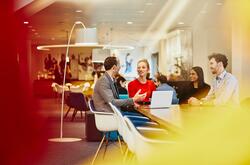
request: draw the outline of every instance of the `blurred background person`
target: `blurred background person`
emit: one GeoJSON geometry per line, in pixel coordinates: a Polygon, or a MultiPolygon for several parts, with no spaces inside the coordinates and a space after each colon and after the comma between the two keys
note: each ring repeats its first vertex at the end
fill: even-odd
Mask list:
{"type": "Polygon", "coordinates": [[[116,82],[119,94],[128,94],[128,92],[126,86],[126,80],[123,76],[120,75],[116,78],[116,82]]]}
{"type": "Polygon", "coordinates": [[[172,105],[173,104],[178,104],[179,102],[179,98],[178,100],[177,95],[175,89],[167,84],[167,77],[165,75],[159,74],[158,76],[157,74],[156,80],[156,84],[158,87],[157,86],[156,91],[173,91],[172,105]]]}

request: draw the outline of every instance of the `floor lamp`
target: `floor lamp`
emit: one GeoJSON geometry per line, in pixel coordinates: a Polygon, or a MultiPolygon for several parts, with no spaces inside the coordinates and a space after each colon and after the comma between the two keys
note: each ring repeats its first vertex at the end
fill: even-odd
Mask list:
{"type": "MultiPolygon", "coordinates": [[[[61,117],[60,124],[60,137],[58,138],[54,138],[48,139],[48,141],[55,142],[74,142],[83,140],[79,138],[75,138],[63,137],[63,116],[64,100],[64,94],[65,90],[64,90],[66,74],[67,60],[65,60],[64,70],[63,83],[62,99],[61,104],[61,114],[60,119],[61,117]]],[[[75,22],[70,32],[70,34],[68,40],[66,51],[66,59],[69,58],[68,52],[69,53],[70,42],[72,34],[73,31],[76,25],[82,25],[84,29],[86,29],[85,25],[82,22],[78,21],[76,22],[75,22]]]]}

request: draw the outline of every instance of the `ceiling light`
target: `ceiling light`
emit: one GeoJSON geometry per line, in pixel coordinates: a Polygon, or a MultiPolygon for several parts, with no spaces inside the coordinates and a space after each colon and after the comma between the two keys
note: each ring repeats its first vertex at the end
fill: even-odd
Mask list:
{"type": "Polygon", "coordinates": [[[29,24],[28,28],[32,28],[31,24],[30,26],[29,24]]]}
{"type": "Polygon", "coordinates": [[[29,24],[29,22],[28,21],[24,21],[24,24],[29,24]]]}
{"type": "Polygon", "coordinates": [[[81,10],[77,10],[74,12],[80,13],[83,11],[81,10]]]}
{"type": "Polygon", "coordinates": [[[36,33],[33,34],[38,35],[37,31],[36,33]]]}
{"type": "MultiPolygon", "coordinates": [[[[70,44],[69,47],[88,47],[97,48],[110,49],[114,50],[112,49],[121,50],[131,50],[136,49],[132,46],[124,45],[98,45],[100,44],[94,45],[88,45],[84,44],[86,45],[76,44],[70,44]]],[[[68,46],[69,45],[64,44],[62,45],[43,45],[37,46],[37,49],[40,50],[48,50],[52,48],[64,48],[68,46]]]]}
{"type": "Polygon", "coordinates": [[[36,30],[35,29],[31,29],[31,31],[35,32],[36,30]]]}
{"type": "Polygon", "coordinates": [[[52,36],[51,40],[55,40],[54,36],[53,38],[52,36]]]}
{"type": "Polygon", "coordinates": [[[145,4],[148,6],[150,6],[154,3],[149,2],[145,4]]]}
{"type": "Polygon", "coordinates": [[[128,20],[127,24],[133,24],[133,22],[129,21],[128,20]]]}
{"type": "Polygon", "coordinates": [[[220,6],[224,3],[219,2],[217,2],[216,5],[220,6]]]}
{"type": "Polygon", "coordinates": [[[179,25],[183,25],[185,23],[183,22],[178,22],[179,25]]]}

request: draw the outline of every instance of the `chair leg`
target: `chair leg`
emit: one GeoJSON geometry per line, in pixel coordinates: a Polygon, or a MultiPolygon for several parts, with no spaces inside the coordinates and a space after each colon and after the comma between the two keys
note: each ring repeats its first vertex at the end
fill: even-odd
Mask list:
{"type": "Polygon", "coordinates": [[[106,139],[106,142],[104,150],[103,159],[104,159],[108,145],[110,134],[109,132],[107,133],[108,135],[106,139]]]}
{"type": "Polygon", "coordinates": [[[105,132],[103,136],[103,137],[99,145],[94,157],[91,163],[91,165],[93,165],[101,148],[104,141],[106,137],[105,132]]]}
{"type": "Polygon", "coordinates": [[[122,147],[119,133],[117,133],[118,135],[117,136],[120,148],[122,154],[123,154],[123,150],[122,147]]]}
{"type": "Polygon", "coordinates": [[[64,116],[64,118],[66,118],[71,108],[70,106],[69,108],[64,116]]]}
{"type": "Polygon", "coordinates": [[[80,111],[81,113],[81,120],[83,118],[82,111],[80,111]]]}
{"type": "Polygon", "coordinates": [[[74,111],[72,115],[71,121],[73,121],[77,112],[77,110],[75,108],[74,111]]]}
{"type": "Polygon", "coordinates": [[[123,163],[125,163],[128,155],[128,150],[129,152],[128,146],[127,148],[124,155],[123,159],[123,163]]]}

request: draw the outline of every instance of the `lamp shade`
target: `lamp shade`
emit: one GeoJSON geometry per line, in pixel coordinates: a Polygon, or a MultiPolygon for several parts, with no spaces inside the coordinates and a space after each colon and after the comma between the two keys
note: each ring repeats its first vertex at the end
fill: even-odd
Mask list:
{"type": "Polygon", "coordinates": [[[97,32],[96,28],[84,28],[86,29],[81,28],[80,29],[76,29],[76,35],[75,44],[80,45],[96,45],[98,44],[97,39],[97,32]]]}

